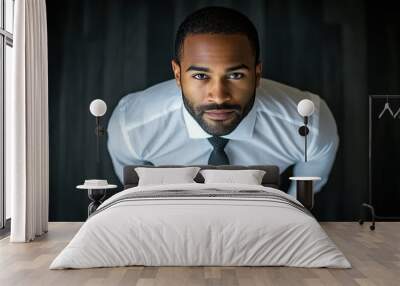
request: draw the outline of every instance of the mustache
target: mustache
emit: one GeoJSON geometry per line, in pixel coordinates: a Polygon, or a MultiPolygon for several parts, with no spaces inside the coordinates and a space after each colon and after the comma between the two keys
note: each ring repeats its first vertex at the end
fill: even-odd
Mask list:
{"type": "Polygon", "coordinates": [[[227,103],[221,104],[214,104],[216,103],[212,104],[202,105],[195,109],[200,112],[203,113],[206,111],[210,110],[214,110],[229,109],[234,110],[238,113],[240,113],[241,109],[241,106],[239,105],[225,104],[227,103]]]}

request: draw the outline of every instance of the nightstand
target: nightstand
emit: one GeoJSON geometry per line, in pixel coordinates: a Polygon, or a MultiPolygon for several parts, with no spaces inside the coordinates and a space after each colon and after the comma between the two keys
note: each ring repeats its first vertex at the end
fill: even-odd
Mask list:
{"type": "Polygon", "coordinates": [[[78,189],[86,189],[88,192],[88,196],[91,201],[91,202],[88,207],[88,217],[99,207],[106,195],[106,191],[110,189],[114,189],[117,188],[117,185],[112,185],[108,184],[100,186],[86,184],[86,180],[84,185],[79,185],[75,187],[78,189]]]}
{"type": "Polygon", "coordinates": [[[296,199],[302,203],[309,211],[313,208],[314,202],[313,185],[313,181],[320,180],[321,180],[321,177],[303,177],[299,176],[301,177],[291,177],[288,179],[296,181],[296,199]]]}

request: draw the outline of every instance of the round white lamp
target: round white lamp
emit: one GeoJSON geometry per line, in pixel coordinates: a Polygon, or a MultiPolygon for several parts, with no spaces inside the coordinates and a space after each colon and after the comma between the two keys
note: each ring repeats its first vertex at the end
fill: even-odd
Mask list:
{"type": "Polygon", "coordinates": [[[306,117],[311,116],[314,112],[314,105],[312,101],[308,99],[302,99],[298,104],[297,109],[298,111],[301,116],[306,117]]]}
{"type": "Polygon", "coordinates": [[[307,99],[302,99],[298,104],[297,109],[299,114],[303,117],[304,121],[304,125],[300,127],[298,131],[300,135],[305,137],[305,162],[307,162],[307,136],[309,132],[309,130],[307,126],[308,122],[308,117],[312,115],[313,114],[315,109],[314,104],[311,100],[307,99]]]}
{"type": "Polygon", "coordinates": [[[106,130],[100,124],[100,117],[101,117],[105,114],[107,110],[107,106],[105,102],[103,100],[99,99],[94,99],[90,104],[89,108],[90,112],[96,119],[96,127],[95,132],[97,140],[97,161],[98,163],[100,159],[99,148],[99,142],[100,138],[99,137],[104,135],[106,134],[106,130]]]}
{"type": "Polygon", "coordinates": [[[95,99],[90,103],[90,107],[89,108],[92,115],[96,117],[100,117],[104,115],[105,114],[107,110],[107,106],[105,102],[103,100],[99,99],[95,99]]]}

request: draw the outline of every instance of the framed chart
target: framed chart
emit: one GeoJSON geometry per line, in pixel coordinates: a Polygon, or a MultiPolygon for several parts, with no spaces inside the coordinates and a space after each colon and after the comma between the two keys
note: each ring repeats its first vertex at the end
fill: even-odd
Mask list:
{"type": "Polygon", "coordinates": [[[370,95],[369,98],[369,205],[372,206],[373,214],[378,219],[391,219],[400,220],[400,95],[370,95]]]}

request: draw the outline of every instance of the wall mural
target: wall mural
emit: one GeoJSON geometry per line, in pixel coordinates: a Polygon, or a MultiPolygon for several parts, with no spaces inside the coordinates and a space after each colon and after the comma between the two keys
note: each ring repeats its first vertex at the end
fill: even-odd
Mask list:
{"type": "MultiPolygon", "coordinates": [[[[47,2],[49,67],[50,165],[50,221],[81,221],[86,219],[89,201],[86,189],[77,191],[77,186],[90,179],[106,180],[113,187],[106,191],[106,198],[122,190],[123,165],[221,165],[277,165],[281,174],[281,189],[294,196],[296,185],[289,176],[314,176],[322,179],[314,182],[315,198],[313,213],[319,220],[354,220],[359,218],[361,204],[368,201],[368,94],[399,94],[398,61],[386,50],[397,51],[399,47],[393,22],[395,9],[372,1],[353,1],[349,4],[342,3],[291,1],[182,1],[176,0],[154,1],[81,1],[47,2]],[[94,99],[105,101],[107,108],[97,122],[88,110],[94,99]],[[202,9],[216,6],[225,8],[202,9]]],[[[391,114],[386,110],[381,120],[391,114]]]]}

